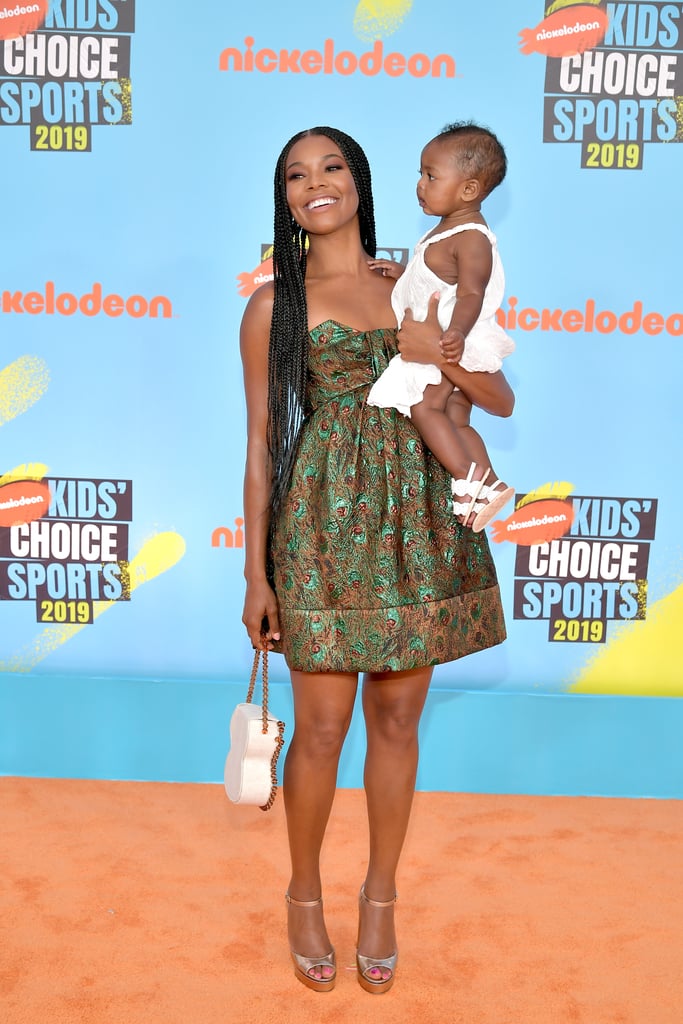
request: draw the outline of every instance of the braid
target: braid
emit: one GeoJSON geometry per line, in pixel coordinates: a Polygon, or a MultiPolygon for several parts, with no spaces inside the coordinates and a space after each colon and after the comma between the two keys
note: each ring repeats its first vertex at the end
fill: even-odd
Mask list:
{"type": "Polygon", "coordinates": [[[298,435],[303,417],[307,371],[307,311],[304,279],[305,275],[307,234],[294,220],[287,205],[284,169],[289,148],[294,144],[294,139],[282,153],[276,166],[273,262],[274,282],[274,302],[270,333],[268,377],[268,441],[273,469],[271,504],[276,510],[281,504],[292,469],[296,449],[295,440],[298,435]]]}
{"type": "Polygon", "coordinates": [[[274,178],[274,242],[273,249],[274,301],[270,335],[268,375],[268,442],[273,472],[271,503],[273,513],[277,513],[287,492],[297,452],[299,435],[306,409],[306,394],[308,374],[308,319],[305,280],[308,235],[292,217],[287,203],[285,169],[288,155],[293,145],[305,137],[319,135],[330,138],[338,147],[349,167],[359,196],[358,212],[361,244],[371,258],[376,255],[376,238],[370,168],[364,152],[355,140],[339,130],[327,127],[317,127],[298,133],[286,145],[277,161],[274,178]]]}

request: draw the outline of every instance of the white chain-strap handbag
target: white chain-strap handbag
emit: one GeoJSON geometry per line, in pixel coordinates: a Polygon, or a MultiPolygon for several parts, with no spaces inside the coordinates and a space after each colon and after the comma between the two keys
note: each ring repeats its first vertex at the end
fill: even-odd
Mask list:
{"type": "Polygon", "coordinates": [[[233,803],[259,806],[263,810],[268,810],[273,804],[277,791],[277,763],[284,740],[284,723],[268,713],[268,685],[267,652],[256,650],[246,701],[237,705],[232,715],[230,725],[230,747],[226,758],[224,770],[224,781],[226,793],[233,803]],[[262,666],[262,704],[252,703],[261,654],[263,659],[262,666]]]}

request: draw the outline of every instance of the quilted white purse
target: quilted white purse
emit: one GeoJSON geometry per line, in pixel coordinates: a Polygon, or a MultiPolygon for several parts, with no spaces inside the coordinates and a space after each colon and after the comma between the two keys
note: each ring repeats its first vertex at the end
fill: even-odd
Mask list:
{"type": "Polygon", "coordinates": [[[284,740],[284,723],[268,713],[268,688],[267,651],[256,650],[246,701],[237,705],[232,715],[230,725],[230,747],[225,761],[224,774],[225,791],[233,803],[259,806],[263,810],[268,810],[273,804],[277,791],[277,763],[284,740]],[[261,654],[263,659],[262,668],[262,705],[252,703],[261,654]]]}

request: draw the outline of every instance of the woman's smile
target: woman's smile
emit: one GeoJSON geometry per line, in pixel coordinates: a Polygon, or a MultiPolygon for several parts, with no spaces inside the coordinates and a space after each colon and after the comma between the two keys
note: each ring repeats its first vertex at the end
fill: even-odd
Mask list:
{"type": "Polygon", "coordinates": [[[334,197],[330,196],[319,196],[304,205],[306,210],[314,210],[323,207],[327,207],[339,201],[334,197]]]}

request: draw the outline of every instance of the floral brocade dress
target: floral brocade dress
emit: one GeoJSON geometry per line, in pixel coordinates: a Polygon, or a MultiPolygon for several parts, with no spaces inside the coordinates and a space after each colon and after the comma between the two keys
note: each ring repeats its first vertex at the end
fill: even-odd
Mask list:
{"type": "Polygon", "coordinates": [[[271,538],[274,584],[279,603],[282,640],[279,647],[291,669],[312,672],[375,672],[405,670],[446,662],[502,642],[506,634],[496,574],[486,536],[459,525],[453,516],[449,474],[423,444],[412,422],[394,409],[368,406],[368,390],[397,351],[395,328],[359,331],[330,320],[310,331],[308,388],[305,413],[291,486],[271,538]]]}

